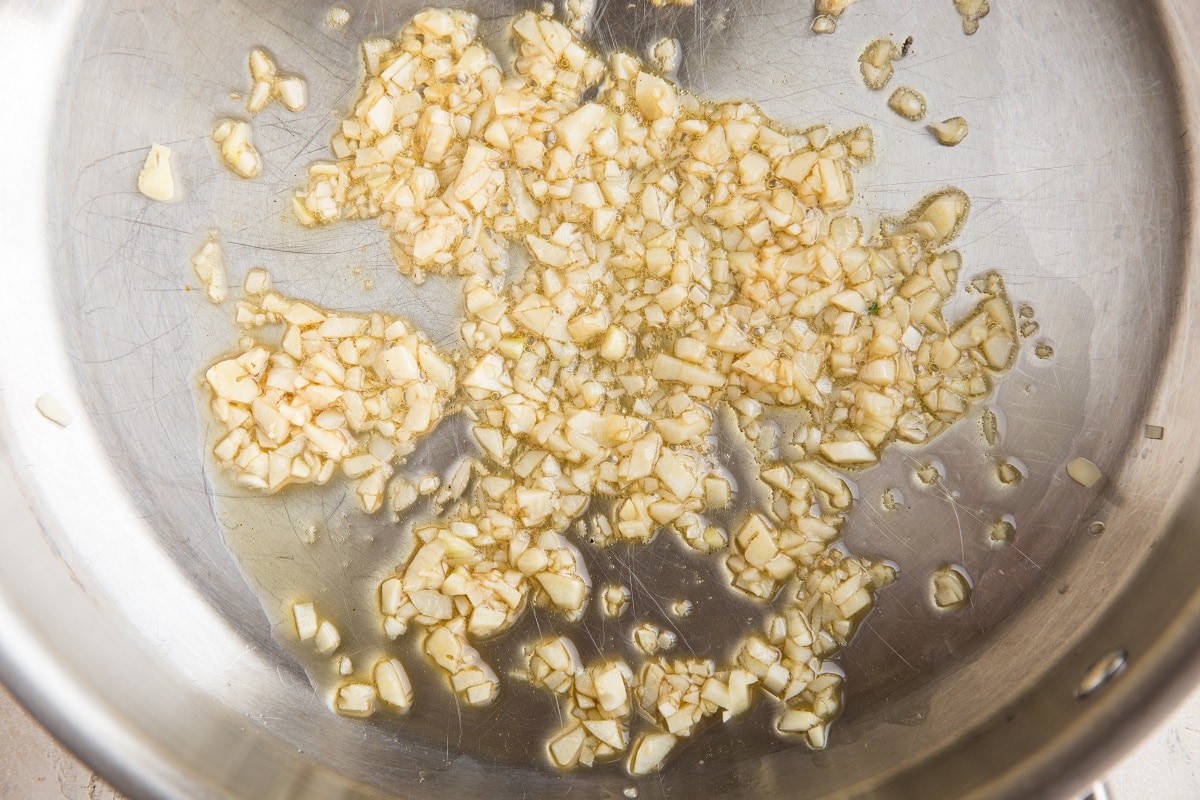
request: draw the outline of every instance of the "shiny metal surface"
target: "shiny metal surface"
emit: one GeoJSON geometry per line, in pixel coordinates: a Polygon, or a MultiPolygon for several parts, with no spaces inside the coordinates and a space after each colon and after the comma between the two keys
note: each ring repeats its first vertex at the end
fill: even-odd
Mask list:
{"type": "MultiPolygon", "coordinates": [[[[392,307],[448,343],[454,339],[453,286],[433,282],[417,291],[396,274],[373,224],[303,231],[288,219],[286,199],[357,87],[356,42],[397,29],[418,3],[362,3],[344,30],[324,27],[325,3],[0,2],[0,94],[11,121],[0,135],[0,207],[7,309],[0,317],[0,512],[5,520],[0,575],[0,674],[35,712],[124,791],[141,796],[243,797],[617,797],[636,783],[641,798],[686,796],[823,797],[1054,796],[1080,788],[1190,683],[1200,634],[1196,477],[1199,424],[1197,330],[1189,323],[1200,271],[1193,245],[1192,131],[1200,121],[1200,63],[1187,38],[1200,30],[1200,9],[1188,0],[999,1],[975,37],[964,38],[949,0],[856,3],[833,37],[815,37],[791,0],[702,1],[692,10],[604,2],[593,33],[598,46],[640,48],[667,32],[683,43],[682,82],[710,96],[750,98],[787,123],[872,124],[879,158],[860,175],[858,208],[868,219],[906,209],[932,189],[955,183],[975,199],[962,244],[968,276],[999,269],[1016,301],[1033,305],[1040,326],[992,401],[1007,424],[1002,444],[986,447],[975,415],[924,451],[893,449],[882,465],[857,477],[860,499],[845,530],[853,551],[896,559],[904,572],[841,661],[849,677],[848,709],[820,755],[758,737],[764,715],[698,736],[660,777],[635,783],[613,768],[561,776],[534,759],[552,701],[513,689],[510,704],[473,716],[428,693],[424,734],[333,717],[274,631],[296,586],[312,587],[345,618],[362,598],[345,587],[369,584],[399,547],[391,522],[344,511],[338,488],[249,503],[206,474],[204,418],[196,385],[201,365],[237,340],[228,315],[189,290],[188,258],[210,228],[222,233],[234,281],[252,266],[268,266],[283,291],[339,308],[392,307]],[[268,170],[254,183],[234,179],[217,164],[207,136],[215,117],[237,111],[246,50],[261,43],[311,82],[306,113],[264,112],[255,130],[268,170]],[[860,85],[855,60],[863,44],[883,33],[915,37],[899,81],[925,91],[934,117],[967,116],[972,136],[958,149],[939,148],[860,85]],[[962,614],[934,615],[924,596],[927,572],[947,560],[965,565],[975,579],[975,603],[962,614]],[[133,187],[150,141],[175,148],[181,202],[149,205],[133,187]],[[1075,691],[1095,660],[1117,648],[1129,654],[1124,672],[1081,701],[1075,691]],[[1078,454],[1092,459],[1107,477],[1090,492],[1069,481],[1062,466],[1078,454]],[[1016,517],[1015,545],[997,551],[986,544],[986,525],[1004,513],[1016,517]],[[33,402],[48,391],[75,415],[63,430],[37,415],[33,402]],[[1001,487],[992,476],[998,458],[1019,459],[1030,475],[1016,487],[1001,487]],[[911,478],[915,463],[940,462],[943,481],[922,489],[911,478]],[[903,508],[885,513],[878,498],[885,487],[902,488],[903,508]],[[311,518],[327,531],[314,551],[298,540],[311,518]],[[1163,440],[1144,439],[1145,423],[1164,426],[1163,440]],[[1033,344],[1052,343],[1054,359],[1035,358],[1033,344]]],[[[690,563],[661,540],[645,563],[643,602],[698,590],[701,611],[681,624],[686,639],[716,645],[740,627],[722,593],[678,582],[690,563]]],[[[437,465],[459,447],[449,425],[412,466],[437,465]]],[[[515,2],[476,2],[494,42],[515,2]]]]}

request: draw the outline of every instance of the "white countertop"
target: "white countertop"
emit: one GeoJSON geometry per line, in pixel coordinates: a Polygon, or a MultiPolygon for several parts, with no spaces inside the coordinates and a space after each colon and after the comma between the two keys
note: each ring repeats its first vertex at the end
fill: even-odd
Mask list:
{"type": "Polygon", "coordinates": [[[0,775],[0,798],[16,800],[120,800],[120,796],[90,769],[60,746],[13,698],[4,687],[0,685],[0,775]]]}
{"type": "MultiPolygon", "coordinates": [[[[0,798],[16,800],[121,800],[121,796],[99,778],[92,770],[66,751],[0,686],[0,787],[0,798]]],[[[1110,800],[1192,800],[1200,797],[1200,690],[1196,690],[1165,725],[1115,769],[1105,782],[1110,800]]]]}

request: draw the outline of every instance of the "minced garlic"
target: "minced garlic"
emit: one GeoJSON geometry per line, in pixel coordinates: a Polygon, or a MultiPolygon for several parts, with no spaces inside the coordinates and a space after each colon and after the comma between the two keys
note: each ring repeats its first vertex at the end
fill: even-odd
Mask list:
{"type": "Polygon", "coordinates": [[[338,29],[345,27],[349,22],[351,18],[350,12],[346,8],[339,6],[333,6],[328,9],[325,19],[325,23],[329,28],[338,29]]]}
{"type": "Polygon", "coordinates": [[[920,93],[909,87],[900,87],[893,92],[888,102],[888,106],[897,114],[911,121],[918,121],[924,117],[927,109],[926,99],[920,93]]]}
{"type": "Polygon", "coordinates": [[[263,110],[275,98],[288,110],[294,112],[302,110],[307,104],[307,83],[299,76],[279,73],[276,62],[270,54],[261,48],[255,48],[248,54],[248,65],[251,81],[251,89],[247,94],[246,109],[250,114],[255,114],[263,110]]]}
{"type": "Polygon", "coordinates": [[[836,31],[837,21],[848,6],[856,0],[814,0],[814,20],[812,27],[813,33],[830,34],[836,31]]]}
{"type": "Polygon", "coordinates": [[[228,168],[242,178],[255,178],[261,173],[263,166],[262,158],[252,141],[252,135],[249,123],[241,120],[226,119],[219,121],[212,134],[212,139],[218,146],[219,153],[228,168]]]}
{"type": "Polygon", "coordinates": [[[559,697],[565,722],[547,741],[547,752],[552,763],[563,769],[586,766],[620,757],[628,748],[630,719],[632,715],[631,693],[634,676],[629,666],[623,661],[600,662],[584,669],[574,644],[563,637],[541,641],[531,649],[527,663],[527,674],[531,683],[554,693],[559,697]]]}
{"type": "MultiPolygon", "coordinates": [[[[419,12],[394,40],[369,40],[362,48],[366,76],[352,111],[331,137],[332,160],[311,165],[292,210],[306,226],[375,217],[392,239],[400,271],[418,281],[429,272],[462,276],[464,353],[458,360],[438,353],[421,333],[397,318],[332,312],[274,294],[263,280],[238,304],[237,319],[248,330],[283,322],[279,344],[252,341],[206,373],[221,434],[214,453],[242,484],[271,492],[291,483],[322,483],[342,472],[368,512],[388,498],[398,514],[429,494],[437,516],[414,527],[410,552],[380,584],[377,605],[389,639],[420,628],[423,650],[467,705],[490,705],[501,681],[471,642],[508,631],[531,603],[554,611],[570,622],[582,619],[594,594],[584,559],[568,532],[595,546],[646,543],[664,529],[700,553],[717,553],[735,590],[778,608],[727,665],[696,657],[603,662],[584,669],[567,638],[538,643],[530,649],[526,675],[563,702],[565,722],[546,744],[549,760],[563,769],[626,756],[631,774],[648,774],[707,719],[740,715],[760,689],[777,702],[776,730],[822,748],[841,703],[841,680],[824,663],[845,646],[895,572],[890,566],[833,549],[854,496],[837,471],[873,465],[889,442],[927,442],[961,419],[1016,357],[1016,322],[999,276],[982,278],[975,308],[959,323],[946,320],[942,307],[955,293],[963,258],[949,246],[969,216],[970,201],[958,190],[939,191],[870,236],[850,213],[856,168],[873,154],[870,131],[788,130],[747,102],[704,102],[622,52],[600,61],[560,22],[530,12],[512,21],[516,57],[507,75],[476,35],[477,18],[460,10],[419,12]],[[716,458],[714,419],[725,406],[748,441],[766,451],[772,413],[790,408],[809,419],[790,459],[763,459],[759,475],[771,502],[724,531],[707,514],[730,505],[738,490],[716,458]],[[461,406],[479,452],[441,478],[388,481],[395,465],[444,415],[461,406]],[[518,278],[506,282],[507,253],[523,247],[531,262],[518,278]],[[657,729],[631,738],[635,706],[657,729]]],[[[368,714],[383,695],[386,680],[346,687],[342,713],[368,714]]],[[[618,618],[630,593],[611,586],[600,593],[606,615],[618,618]]],[[[646,653],[672,643],[644,625],[629,636],[646,653]]],[[[837,14],[849,3],[818,0],[819,13],[837,14]]]]}
{"type": "Polygon", "coordinates": [[[46,393],[39,396],[35,402],[35,408],[42,417],[63,428],[68,427],[73,421],[73,415],[51,394],[46,393]]]}
{"type": "Polygon", "coordinates": [[[223,303],[228,298],[228,281],[223,250],[215,235],[211,235],[193,257],[192,262],[193,271],[203,284],[208,299],[215,304],[223,303]]]}
{"type": "Polygon", "coordinates": [[[1102,473],[1094,463],[1084,457],[1077,457],[1067,464],[1066,469],[1069,475],[1073,480],[1086,488],[1090,488],[1094,485],[1103,477],[1102,473]]]}
{"type": "Polygon", "coordinates": [[[665,74],[676,71],[680,65],[681,54],[678,41],[670,37],[664,37],[650,46],[648,53],[650,62],[658,72],[665,74]]]}
{"type": "Polygon", "coordinates": [[[895,68],[892,62],[901,57],[901,50],[888,38],[874,40],[864,49],[859,58],[860,69],[865,83],[870,89],[877,90],[882,89],[891,79],[894,74],[895,68]]]}
{"type": "Polygon", "coordinates": [[[954,146],[962,142],[968,134],[969,128],[966,119],[960,116],[955,116],[938,123],[932,123],[927,126],[939,143],[946,146],[954,146]]]}
{"type": "Polygon", "coordinates": [[[153,200],[161,202],[168,202],[174,198],[174,180],[171,169],[170,163],[172,152],[170,148],[153,143],[138,177],[138,189],[146,196],[153,200]]]}
{"type": "Polygon", "coordinates": [[[990,11],[988,0],[954,0],[954,5],[961,18],[964,33],[971,35],[977,32],[979,28],[979,20],[986,16],[990,11]]]}
{"type": "Polygon", "coordinates": [[[237,302],[236,319],[250,331],[269,324],[283,324],[284,331],[278,345],[249,341],[239,354],[214,363],[205,374],[211,393],[211,411],[219,425],[214,453],[221,465],[246,487],[274,491],[293,483],[326,483],[338,471],[354,482],[355,495],[363,509],[372,512],[381,507],[393,463],[411,451],[417,439],[432,430],[443,415],[457,382],[454,366],[418,331],[396,317],[333,313],[269,292],[237,302]]]}

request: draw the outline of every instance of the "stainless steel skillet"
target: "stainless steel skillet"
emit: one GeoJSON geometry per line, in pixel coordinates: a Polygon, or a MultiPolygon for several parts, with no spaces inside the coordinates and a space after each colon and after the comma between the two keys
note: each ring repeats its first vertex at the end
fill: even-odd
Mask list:
{"type": "MultiPolygon", "coordinates": [[[[925,451],[898,452],[858,481],[861,500],[847,529],[853,550],[896,558],[905,571],[845,657],[850,703],[825,753],[779,748],[747,727],[702,736],[660,777],[638,784],[639,796],[1057,796],[1085,783],[1191,685],[1200,619],[1197,603],[1195,335],[1190,320],[1197,278],[1192,141],[1200,95],[1199,12],[1186,0],[998,1],[976,36],[964,38],[949,0],[854,4],[834,37],[811,36],[807,6],[766,0],[656,11],[638,1],[603,5],[594,33],[599,46],[640,47],[666,33],[681,39],[683,83],[710,96],[750,97],[783,121],[874,125],[880,158],[863,176],[858,206],[867,217],[903,210],[930,190],[953,182],[974,197],[974,214],[962,242],[968,274],[999,269],[1040,326],[993,400],[1007,423],[1002,445],[983,448],[974,418],[925,451]],[[861,87],[853,61],[866,41],[885,33],[915,37],[903,79],[926,92],[937,114],[968,116],[974,133],[959,149],[940,150],[861,87]],[[927,609],[922,575],[946,559],[964,563],[976,578],[976,602],[967,613],[944,619],[927,609]],[[1066,478],[1062,465],[1079,454],[1102,466],[1106,481],[1088,492],[1066,478]],[[1005,512],[1018,523],[1014,547],[994,552],[984,542],[985,522],[1005,512]],[[998,488],[985,469],[999,457],[1021,460],[1030,473],[1017,489],[998,488]],[[928,491],[911,483],[914,462],[938,459],[946,480],[928,491]],[[902,487],[906,507],[889,515],[874,500],[885,487],[902,487]],[[1085,680],[1121,663],[1125,667],[1098,689],[1085,680]],[[1033,345],[1045,341],[1055,357],[1038,359],[1033,345]]],[[[227,315],[184,291],[187,258],[208,227],[223,231],[234,273],[267,264],[287,292],[341,307],[393,306],[445,340],[454,334],[450,286],[414,290],[396,276],[371,225],[300,236],[284,212],[305,163],[323,154],[333,108],[345,109],[357,84],[356,41],[397,28],[418,4],[362,4],[343,30],[324,27],[324,3],[149,4],[61,2],[0,3],[0,94],[6,109],[0,164],[6,310],[0,321],[0,438],[3,442],[0,673],[34,711],[99,769],[135,795],[272,797],[619,796],[634,782],[612,770],[559,776],[536,761],[538,707],[473,719],[431,702],[421,737],[401,727],[367,725],[330,716],[272,630],[286,598],[260,603],[250,587],[366,572],[380,552],[373,524],[347,516],[344,537],[308,565],[275,558],[292,530],[276,525],[281,506],[244,504],[205,477],[197,368],[231,341],[227,315]],[[243,54],[263,43],[311,81],[310,113],[263,121],[259,137],[271,168],[249,185],[219,171],[206,138],[214,116],[234,107],[226,93],[244,88],[243,54]],[[145,147],[157,139],[180,153],[184,199],[173,206],[148,206],[133,188],[145,147]],[[60,430],[33,409],[41,394],[53,394],[76,419],[60,430]],[[229,553],[238,529],[262,550],[229,553]]],[[[497,30],[516,4],[483,1],[474,8],[497,30]]],[[[715,614],[694,616],[697,636],[730,636],[715,614]]],[[[303,501],[342,522],[335,492],[303,501]]],[[[424,455],[431,467],[456,446],[452,430],[424,455]]],[[[673,553],[662,551],[650,576],[678,574],[673,553]]]]}

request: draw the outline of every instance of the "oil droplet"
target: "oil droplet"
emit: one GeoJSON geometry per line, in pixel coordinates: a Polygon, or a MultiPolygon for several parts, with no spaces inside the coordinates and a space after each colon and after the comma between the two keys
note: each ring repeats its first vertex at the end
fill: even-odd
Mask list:
{"type": "Polygon", "coordinates": [[[919,467],[915,472],[915,476],[918,481],[925,485],[931,485],[935,483],[940,479],[941,475],[937,465],[931,463],[919,467]]]}
{"type": "Polygon", "coordinates": [[[998,461],[996,466],[998,479],[1002,484],[1010,486],[1017,485],[1027,476],[1028,472],[1024,465],[1014,459],[998,461]]]}
{"type": "Polygon", "coordinates": [[[956,564],[948,564],[934,571],[931,576],[930,581],[931,598],[935,607],[941,610],[955,610],[970,604],[973,588],[973,583],[965,568],[956,564]]]}
{"type": "Polygon", "coordinates": [[[1012,541],[1015,536],[1016,530],[1015,518],[1011,515],[1004,515],[993,523],[990,527],[988,533],[990,544],[994,547],[1005,547],[1012,541]]]}
{"type": "Polygon", "coordinates": [[[1043,342],[1037,344],[1034,349],[1034,353],[1039,359],[1048,360],[1054,356],[1054,351],[1052,346],[1043,342]]]}
{"type": "Polygon", "coordinates": [[[1100,536],[1105,532],[1106,526],[1104,522],[1100,521],[1093,521],[1088,527],[1088,532],[1094,536],[1100,536]]]}

